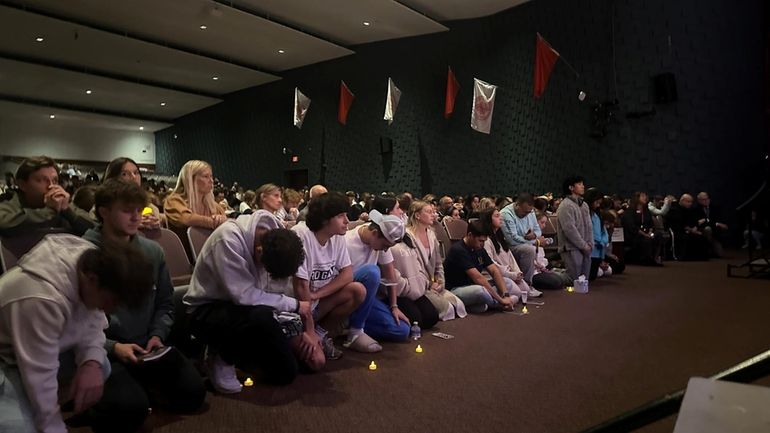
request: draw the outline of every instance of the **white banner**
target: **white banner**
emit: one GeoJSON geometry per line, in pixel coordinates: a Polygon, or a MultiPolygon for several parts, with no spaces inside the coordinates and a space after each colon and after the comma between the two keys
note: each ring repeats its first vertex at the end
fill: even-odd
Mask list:
{"type": "Polygon", "coordinates": [[[401,95],[401,91],[395,85],[390,77],[388,80],[388,89],[384,116],[384,120],[387,120],[389,125],[393,123],[394,117],[401,95]]]}
{"type": "Polygon", "coordinates": [[[301,129],[303,123],[311,102],[311,100],[307,97],[295,86],[294,107],[293,120],[293,124],[299,129],[301,129]]]}
{"type": "Polygon", "coordinates": [[[472,109],[471,126],[476,131],[488,134],[490,133],[495,98],[497,86],[485,82],[474,78],[474,97],[472,109]]]}

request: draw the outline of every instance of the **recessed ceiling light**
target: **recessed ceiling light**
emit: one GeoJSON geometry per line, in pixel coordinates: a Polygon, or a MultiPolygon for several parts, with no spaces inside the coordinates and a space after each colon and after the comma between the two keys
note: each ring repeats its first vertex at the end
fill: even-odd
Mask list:
{"type": "Polygon", "coordinates": [[[207,26],[205,25],[200,25],[199,29],[200,28],[202,30],[206,30],[207,28],[207,26]]]}
{"type": "Polygon", "coordinates": [[[286,52],[282,49],[279,49],[277,52],[280,54],[284,54],[286,52]]]}
{"type": "Polygon", "coordinates": [[[92,95],[92,90],[88,89],[87,89],[85,93],[90,95],[91,93],[92,95]]]}
{"type": "Polygon", "coordinates": [[[140,131],[143,131],[144,129],[143,125],[142,127],[141,125],[139,128],[140,131]]]}
{"type": "Polygon", "coordinates": [[[160,104],[161,106],[165,106],[166,104],[166,102],[161,102],[160,104]]]}
{"type": "Polygon", "coordinates": [[[371,24],[371,22],[367,21],[363,21],[363,25],[366,26],[370,26],[371,24]]]}
{"type": "Polygon", "coordinates": [[[50,114],[49,117],[51,119],[55,119],[55,115],[54,114],[50,114]]]}
{"type": "Polygon", "coordinates": [[[36,40],[38,42],[43,42],[44,40],[44,38],[42,37],[37,37],[36,40]]]}
{"type": "Polygon", "coordinates": [[[218,76],[214,76],[213,75],[212,80],[219,80],[219,77],[218,76]]]}

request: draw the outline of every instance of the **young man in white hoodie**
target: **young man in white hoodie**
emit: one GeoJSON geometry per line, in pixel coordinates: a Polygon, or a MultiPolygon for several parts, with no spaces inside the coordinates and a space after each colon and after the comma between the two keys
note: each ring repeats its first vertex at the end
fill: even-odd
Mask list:
{"type": "MultiPolygon", "coordinates": [[[[0,394],[0,431],[62,433],[67,431],[59,405],[59,378],[72,375],[68,368],[74,353],[74,375],[67,391],[61,394],[73,400],[75,413],[84,412],[100,400],[109,371],[109,363],[106,358],[104,330],[107,324],[105,314],[121,305],[134,306],[142,304],[152,289],[151,265],[137,248],[127,244],[104,243],[100,248],[86,240],[70,235],[48,235],[0,279],[0,394]]],[[[95,431],[116,431],[135,415],[117,408],[101,407],[100,419],[109,419],[111,425],[92,425],[95,431]]]]}
{"type": "Polygon", "coordinates": [[[208,238],[201,251],[184,302],[188,307],[190,331],[194,336],[208,345],[207,364],[209,379],[216,390],[222,393],[239,393],[242,387],[236,376],[235,366],[245,370],[261,370],[266,381],[278,385],[292,383],[298,372],[298,360],[313,370],[320,370],[325,363],[324,353],[316,333],[310,303],[282,294],[268,292],[269,278],[285,278],[293,275],[304,260],[303,246],[299,238],[291,231],[283,228],[282,222],[267,210],[257,210],[252,214],[240,216],[221,225],[208,238]]]}

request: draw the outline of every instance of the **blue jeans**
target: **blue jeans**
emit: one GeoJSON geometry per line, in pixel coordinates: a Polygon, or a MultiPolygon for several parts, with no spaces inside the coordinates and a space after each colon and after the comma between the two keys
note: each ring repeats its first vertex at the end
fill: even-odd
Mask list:
{"type": "Polygon", "coordinates": [[[386,341],[404,341],[408,339],[410,332],[410,323],[403,321],[396,322],[388,306],[384,300],[375,299],[366,322],[365,331],[369,336],[377,340],[386,341]]]}
{"type": "MultiPolygon", "coordinates": [[[[472,313],[482,313],[491,308],[497,307],[498,303],[486,289],[480,285],[469,285],[452,288],[451,292],[461,299],[465,305],[467,310],[472,313]]],[[[506,286],[505,293],[513,293],[515,284],[510,278],[502,277],[506,286]]],[[[490,285],[495,288],[494,281],[490,280],[490,285]]]]}
{"type": "MultiPolygon", "coordinates": [[[[36,432],[34,421],[34,414],[23,384],[20,372],[17,366],[0,362],[0,432],[31,433],[36,432]]],[[[74,360],[74,352],[70,351],[59,354],[60,366],[58,370],[58,383],[68,382],[73,378],[77,370],[74,360]]],[[[109,362],[106,358],[102,364],[105,382],[112,371],[109,362]]]]}
{"type": "Polygon", "coordinates": [[[353,277],[355,282],[362,283],[366,289],[366,295],[364,300],[360,306],[350,314],[349,323],[350,328],[359,329],[364,329],[371,310],[372,306],[376,300],[376,296],[380,283],[381,278],[380,273],[380,268],[376,265],[370,264],[362,266],[354,271],[353,277]]]}

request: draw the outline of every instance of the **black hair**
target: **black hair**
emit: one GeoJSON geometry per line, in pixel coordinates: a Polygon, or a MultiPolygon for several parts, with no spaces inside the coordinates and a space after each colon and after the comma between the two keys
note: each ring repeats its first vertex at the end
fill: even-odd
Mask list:
{"type": "Polygon", "coordinates": [[[269,274],[275,278],[285,278],[294,275],[299,267],[303,262],[305,258],[304,248],[301,240],[293,231],[286,229],[275,229],[269,231],[263,235],[261,239],[262,251],[261,262],[269,274]]]}
{"type": "Polygon", "coordinates": [[[506,251],[510,251],[510,247],[504,236],[501,228],[495,229],[492,223],[492,216],[497,209],[495,208],[490,208],[479,212],[479,217],[478,221],[480,222],[492,241],[496,252],[499,253],[501,246],[506,251]]]}
{"type": "Polygon", "coordinates": [[[153,265],[139,248],[128,242],[121,242],[104,239],[98,249],[89,249],[80,256],[78,263],[78,269],[82,272],[95,275],[98,281],[98,287],[112,294],[120,305],[124,305],[130,309],[137,308],[144,304],[153,289],[154,279],[153,265]]]}
{"type": "Polygon", "coordinates": [[[111,179],[120,178],[121,176],[123,166],[128,162],[139,168],[138,164],[132,159],[127,157],[119,157],[109,162],[104,175],[104,181],[111,179]]]}
{"type": "Polygon", "coordinates": [[[534,199],[532,194],[528,192],[523,192],[518,194],[516,198],[516,203],[519,204],[525,204],[534,205],[534,199]]]}
{"type": "Polygon", "coordinates": [[[584,195],[584,200],[588,205],[590,212],[593,213],[595,212],[592,206],[594,201],[599,199],[603,199],[603,194],[596,188],[592,187],[592,188],[587,189],[584,195]]]}
{"type": "Polygon", "coordinates": [[[585,182],[583,177],[578,175],[571,175],[564,180],[562,186],[564,196],[568,196],[572,194],[570,187],[578,183],[585,182]]]}
{"type": "Polygon", "coordinates": [[[144,207],[148,202],[147,193],[140,187],[134,183],[130,182],[125,182],[114,178],[106,181],[97,188],[94,197],[95,214],[99,222],[103,222],[98,208],[105,207],[109,207],[117,202],[122,202],[129,205],[134,205],[138,207],[144,207]]]}
{"type": "Polygon", "coordinates": [[[311,231],[316,232],[321,229],[327,221],[342,213],[347,213],[350,207],[348,199],[344,194],[337,192],[328,192],[312,199],[308,205],[308,212],[306,218],[306,225],[311,231]]]}
{"type": "Polygon", "coordinates": [[[394,208],[397,202],[396,198],[392,196],[382,196],[382,195],[374,198],[372,205],[372,209],[379,211],[382,215],[388,215],[394,208]]]}
{"type": "Polygon", "coordinates": [[[467,233],[473,236],[489,236],[490,234],[480,220],[474,220],[468,224],[467,233]]]}

